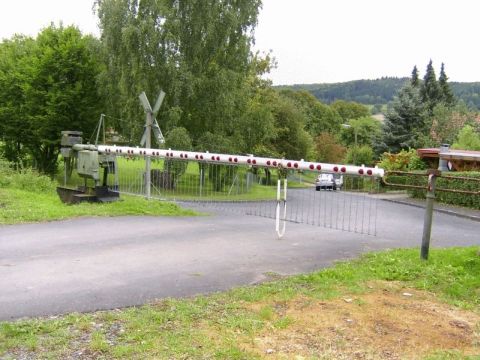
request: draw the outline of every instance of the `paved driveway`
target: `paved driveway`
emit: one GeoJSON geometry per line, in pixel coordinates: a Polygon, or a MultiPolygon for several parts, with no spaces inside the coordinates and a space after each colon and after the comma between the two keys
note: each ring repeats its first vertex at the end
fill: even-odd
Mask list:
{"type": "MultiPolygon", "coordinates": [[[[90,311],[142,304],[163,297],[187,296],[223,290],[235,286],[263,281],[269,272],[292,274],[311,271],[330,265],[335,260],[352,258],[363,252],[386,248],[418,246],[421,241],[423,210],[415,207],[378,201],[377,237],[288,222],[286,236],[280,240],[276,238],[273,220],[265,218],[233,214],[225,212],[207,217],[180,218],[152,217],[86,218],[65,221],[0,227],[0,320],[7,320],[27,316],[52,315],[75,311],[90,311]]],[[[480,222],[435,213],[432,246],[451,246],[480,245],[480,222]]]]}

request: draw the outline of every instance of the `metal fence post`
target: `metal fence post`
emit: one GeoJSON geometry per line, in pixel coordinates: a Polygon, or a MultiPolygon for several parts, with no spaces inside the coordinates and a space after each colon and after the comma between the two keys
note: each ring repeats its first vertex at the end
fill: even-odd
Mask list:
{"type": "Polygon", "coordinates": [[[200,168],[199,185],[199,196],[202,197],[203,191],[203,184],[204,180],[203,167],[200,168]]]}
{"type": "Polygon", "coordinates": [[[428,259],[430,243],[433,215],[433,209],[435,198],[435,189],[436,177],[441,175],[440,171],[436,170],[429,170],[428,184],[426,198],[426,207],[425,211],[423,233],[421,249],[421,259],[426,260],[428,259]]]}

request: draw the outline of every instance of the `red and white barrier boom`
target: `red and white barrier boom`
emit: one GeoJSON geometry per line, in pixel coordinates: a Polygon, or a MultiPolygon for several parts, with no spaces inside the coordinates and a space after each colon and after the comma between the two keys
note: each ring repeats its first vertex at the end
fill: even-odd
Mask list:
{"type": "MultiPolygon", "coordinates": [[[[385,169],[360,166],[333,164],[293,160],[258,157],[251,155],[247,156],[204,152],[197,152],[173,150],[131,147],[100,145],[94,145],[74,144],[73,149],[77,151],[88,150],[97,152],[101,154],[128,157],[141,157],[146,158],[148,164],[151,158],[203,162],[212,164],[233,165],[245,165],[265,168],[310,171],[322,173],[333,173],[374,178],[383,177],[385,169]]],[[[283,192],[281,188],[281,180],[278,180],[277,188],[276,229],[277,235],[281,238],[285,233],[287,201],[287,180],[283,179],[283,192]]],[[[145,181],[149,183],[149,178],[146,177],[145,181]]],[[[146,184],[148,190],[151,187],[146,184]]],[[[149,198],[149,191],[146,196],[149,198]]]]}
{"type": "Polygon", "coordinates": [[[301,170],[312,171],[322,173],[333,173],[371,177],[384,177],[384,169],[360,166],[323,163],[293,160],[258,157],[251,155],[247,156],[204,152],[199,152],[183,151],[167,149],[158,149],[102,145],[89,145],[77,144],[73,146],[73,150],[95,150],[102,154],[106,154],[129,157],[146,157],[162,159],[185,160],[200,162],[205,162],[228,165],[245,165],[269,168],[281,168],[295,170],[301,170]]]}

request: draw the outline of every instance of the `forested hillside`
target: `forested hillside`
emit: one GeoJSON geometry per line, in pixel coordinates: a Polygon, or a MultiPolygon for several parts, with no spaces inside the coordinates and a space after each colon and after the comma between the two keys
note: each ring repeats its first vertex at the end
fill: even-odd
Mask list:
{"type": "MultiPolygon", "coordinates": [[[[393,97],[408,80],[408,78],[383,77],[375,80],[358,80],[341,83],[323,84],[301,84],[289,86],[278,86],[283,89],[306,90],[312,93],[319,100],[326,103],[330,103],[338,99],[349,101],[353,101],[368,105],[385,104],[393,100],[393,97]]],[[[464,101],[470,107],[476,109],[480,109],[480,82],[465,83],[453,82],[449,82],[455,96],[464,101]]]]}

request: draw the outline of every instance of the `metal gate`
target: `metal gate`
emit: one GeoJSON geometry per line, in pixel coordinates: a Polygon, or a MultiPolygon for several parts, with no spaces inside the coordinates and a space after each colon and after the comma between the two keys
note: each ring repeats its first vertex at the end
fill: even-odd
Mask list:
{"type": "Polygon", "coordinates": [[[72,148],[77,151],[97,151],[99,155],[108,157],[105,170],[114,176],[108,177],[108,187],[123,194],[140,195],[155,199],[176,201],[185,205],[211,211],[229,212],[277,219],[277,230],[281,236],[283,227],[280,222],[294,222],[371,235],[376,235],[377,198],[370,195],[378,190],[379,179],[383,174],[383,169],[290,160],[256,157],[252,155],[246,156],[172,150],[109,146],[101,145],[97,146],[76,144],[72,148]],[[150,169],[148,177],[146,168],[150,169]]]}

